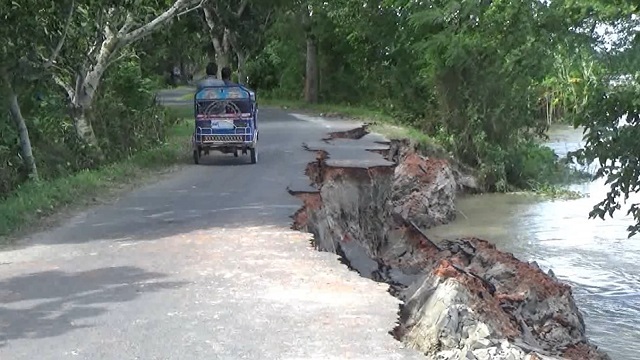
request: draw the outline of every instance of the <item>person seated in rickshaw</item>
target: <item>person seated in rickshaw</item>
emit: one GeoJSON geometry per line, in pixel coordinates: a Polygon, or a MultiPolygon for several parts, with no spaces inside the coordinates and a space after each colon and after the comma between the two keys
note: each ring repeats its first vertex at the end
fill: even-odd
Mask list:
{"type": "Polygon", "coordinates": [[[232,71],[229,67],[223,67],[221,70],[221,77],[223,82],[228,86],[237,86],[238,84],[231,81],[232,71]]]}
{"type": "MultiPolygon", "coordinates": [[[[255,93],[251,90],[237,83],[231,81],[232,70],[228,67],[223,67],[221,70],[221,76],[222,80],[226,86],[241,86],[251,93],[252,98],[255,98],[255,93]]],[[[234,102],[243,113],[247,113],[251,111],[251,105],[246,102],[234,102]]]]}
{"type": "MultiPolygon", "coordinates": [[[[213,62],[208,62],[206,69],[206,77],[200,80],[197,84],[197,87],[196,94],[205,88],[217,86],[225,86],[225,83],[221,80],[217,78],[217,65],[213,62]]],[[[196,114],[200,114],[207,109],[209,109],[205,111],[216,113],[220,111],[217,107],[211,108],[212,102],[211,100],[208,101],[203,99],[196,102],[196,114]]]]}
{"type": "Polygon", "coordinates": [[[198,82],[197,87],[197,91],[199,91],[205,87],[214,86],[224,86],[225,82],[223,80],[217,79],[217,65],[213,62],[209,62],[206,68],[206,77],[198,82]]]}
{"type": "Polygon", "coordinates": [[[251,93],[252,97],[255,98],[255,92],[245,86],[231,81],[232,70],[228,67],[224,67],[221,71],[221,75],[222,79],[227,86],[240,86],[244,88],[251,93]]]}

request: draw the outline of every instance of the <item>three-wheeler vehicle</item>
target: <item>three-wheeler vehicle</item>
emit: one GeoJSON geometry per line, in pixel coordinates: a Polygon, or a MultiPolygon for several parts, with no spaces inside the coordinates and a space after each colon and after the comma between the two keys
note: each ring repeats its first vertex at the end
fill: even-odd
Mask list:
{"type": "Polygon", "coordinates": [[[195,164],[199,164],[202,156],[207,155],[212,151],[218,151],[225,154],[232,154],[237,158],[241,152],[244,156],[249,154],[252,165],[258,162],[258,151],[257,146],[258,138],[257,115],[258,111],[255,93],[244,86],[235,84],[233,85],[225,85],[207,86],[200,89],[194,94],[194,104],[195,126],[192,142],[193,148],[193,159],[195,164]]]}

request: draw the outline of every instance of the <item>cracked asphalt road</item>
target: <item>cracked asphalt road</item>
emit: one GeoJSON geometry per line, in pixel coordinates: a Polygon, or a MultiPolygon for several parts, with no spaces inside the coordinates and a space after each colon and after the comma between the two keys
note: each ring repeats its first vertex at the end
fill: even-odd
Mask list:
{"type": "MultiPolygon", "coordinates": [[[[0,253],[0,359],[31,360],[70,359],[114,360],[145,359],[421,359],[421,355],[405,348],[388,334],[396,322],[398,301],[386,292],[386,286],[360,277],[339,263],[335,255],[314,251],[309,244],[310,235],[290,230],[291,216],[302,204],[285,191],[289,183],[306,180],[303,170],[315,154],[302,150],[301,143],[316,141],[328,132],[350,128],[353,124],[292,115],[273,109],[260,109],[259,164],[251,165],[248,157],[214,154],[204,158],[201,165],[187,165],[169,177],[120,197],[114,203],[94,208],[77,215],[57,228],[30,236],[0,253]]],[[[175,98],[185,93],[178,90],[164,95],[175,98]]]]}

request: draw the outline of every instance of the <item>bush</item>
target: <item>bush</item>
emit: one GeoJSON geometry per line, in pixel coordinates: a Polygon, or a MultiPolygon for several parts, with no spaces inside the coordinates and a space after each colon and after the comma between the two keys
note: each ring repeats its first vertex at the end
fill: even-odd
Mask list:
{"type": "Polygon", "coordinates": [[[93,126],[102,148],[109,162],[116,161],[129,156],[139,151],[162,144],[166,137],[168,129],[175,124],[177,118],[168,116],[165,109],[155,104],[155,81],[143,77],[139,63],[135,59],[124,62],[113,68],[103,82],[100,94],[96,100],[96,111],[93,126]]]}
{"type": "Polygon", "coordinates": [[[484,160],[479,167],[479,178],[488,190],[501,192],[517,190],[534,190],[576,180],[583,180],[589,178],[589,175],[573,168],[568,164],[560,160],[553,150],[532,140],[522,140],[507,149],[496,146],[486,148],[484,154],[484,160]]]}
{"type": "Polygon", "coordinates": [[[528,141],[520,143],[513,147],[506,158],[505,165],[505,173],[506,181],[516,187],[522,189],[528,189],[532,187],[532,184],[548,184],[555,183],[559,173],[563,171],[563,167],[558,161],[558,157],[553,150],[532,141],[528,141]]]}

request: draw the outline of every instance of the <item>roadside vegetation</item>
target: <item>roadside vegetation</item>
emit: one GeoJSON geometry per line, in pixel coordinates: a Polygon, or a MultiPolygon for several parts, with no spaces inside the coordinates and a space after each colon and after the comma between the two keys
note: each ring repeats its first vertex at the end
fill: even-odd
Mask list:
{"type": "MultiPolygon", "coordinates": [[[[635,191],[640,173],[638,131],[640,89],[635,81],[640,63],[640,42],[636,39],[639,5],[631,1],[580,0],[568,2],[517,1],[465,2],[454,1],[298,0],[181,0],[124,2],[121,7],[105,1],[81,2],[66,0],[56,3],[40,0],[1,3],[0,97],[0,235],[22,226],[23,220],[47,213],[131,176],[127,169],[153,168],[177,162],[180,155],[180,117],[155,104],[155,93],[166,86],[183,86],[197,79],[210,59],[233,69],[235,80],[257,90],[260,104],[274,104],[328,114],[339,114],[372,120],[374,129],[396,136],[407,136],[424,145],[440,148],[475,170],[487,191],[534,191],[555,197],[563,191],[557,186],[586,176],[568,165],[539,143],[551,123],[566,123],[585,127],[587,146],[572,156],[584,164],[609,159],[596,175],[610,178],[611,194],[591,215],[604,217],[618,209],[619,194],[635,191]],[[606,28],[616,30],[615,42],[602,34],[606,28]],[[632,126],[625,127],[617,121],[623,115],[632,126]]],[[[631,209],[640,223],[640,207],[631,209]]]]}
{"type": "Polygon", "coordinates": [[[164,142],[148,149],[140,151],[116,162],[99,167],[81,170],[62,176],[48,178],[40,181],[31,181],[20,185],[0,202],[0,239],[10,235],[27,227],[32,229],[44,217],[54,214],[67,207],[75,207],[87,204],[94,204],[104,197],[117,193],[121,190],[127,190],[136,185],[142,184],[149,180],[155,179],[170,166],[184,162],[188,160],[189,146],[188,140],[192,132],[192,123],[181,120],[169,129],[164,142]]]}
{"type": "MultiPolygon", "coordinates": [[[[529,147],[522,150],[522,164],[515,164],[521,172],[517,175],[513,176],[510,181],[502,183],[486,190],[505,192],[517,192],[528,191],[540,196],[553,199],[576,199],[584,195],[567,189],[566,185],[578,182],[588,181],[593,177],[592,173],[585,171],[564,159],[559,159],[551,150],[532,139],[522,145],[529,147]]],[[[406,138],[417,144],[425,153],[456,158],[456,154],[450,151],[450,147],[445,146],[447,139],[442,138],[437,134],[430,134],[381,110],[369,107],[339,105],[328,103],[307,103],[303,101],[297,101],[267,98],[260,101],[261,104],[285,109],[305,112],[326,117],[343,117],[362,121],[370,124],[369,130],[382,134],[391,139],[401,139],[406,138]]],[[[514,163],[519,160],[513,158],[514,163]]]]}

